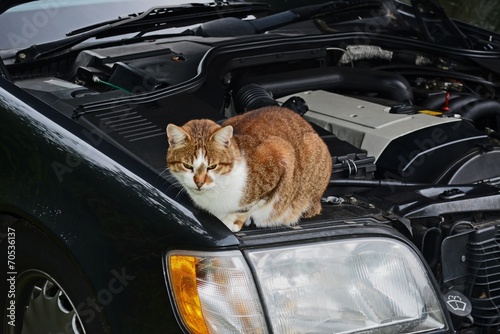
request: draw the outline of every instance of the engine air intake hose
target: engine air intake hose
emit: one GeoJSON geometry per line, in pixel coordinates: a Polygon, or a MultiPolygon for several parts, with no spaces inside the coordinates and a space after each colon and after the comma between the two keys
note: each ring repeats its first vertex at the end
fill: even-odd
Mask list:
{"type": "Polygon", "coordinates": [[[286,72],[255,75],[248,74],[244,76],[242,80],[235,85],[234,92],[249,84],[254,83],[260,85],[267,91],[271,93],[274,98],[277,98],[309,90],[323,90],[344,92],[375,93],[381,97],[404,103],[412,104],[414,98],[412,89],[408,81],[401,75],[377,70],[341,67],[333,67],[329,68],[319,68],[286,72]]]}
{"type": "Polygon", "coordinates": [[[267,106],[275,106],[279,105],[278,103],[271,95],[267,90],[260,86],[256,84],[248,84],[237,91],[237,92],[234,98],[234,108],[238,114],[244,113],[246,111],[252,110],[267,106]]]}
{"type": "Polygon", "coordinates": [[[493,100],[478,100],[469,103],[464,106],[459,110],[455,112],[459,114],[465,119],[468,119],[472,121],[477,125],[481,120],[491,119],[495,123],[493,125],[497,131],[500,126],[499,122],[500,118],[500,102],[493,100]]]}

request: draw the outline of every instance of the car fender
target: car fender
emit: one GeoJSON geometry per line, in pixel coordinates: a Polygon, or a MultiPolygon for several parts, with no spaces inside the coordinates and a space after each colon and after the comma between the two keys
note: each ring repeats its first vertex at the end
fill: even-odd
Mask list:
{"type": "Polygon", "coordinates": [[[165,287],[162,259],[165,248],[186,247],[202,249],[235,247],[239,242],[223,224],[207,214],[178,203],[165,193],[171,185],[155,176],[139,163],[102,140],[94,147],[91,141],[92,137],[86,135],[83,128],[30,95],[23,92],[5,80],[0,79],[0,162],[0,213],[18,216],[34,224],[51,237],[54,241],[82,270],[96,294],[88,297],[97,300],[107,314],[112,328],[122,328],[123,332],[143,330],[145,323],[150,323],[152,333],[174,321],[165,287]],[[134,315],[123,313],[122,303],[135,303],[143,308],[134,315]],[[168,313],[161,319],[146,320],[148,316],[155,317],[159,312],[148,312],[148,308],[164,308],[168,313]],[[141,298],[145,296],[156,296],[146,304],[141,298]]]}

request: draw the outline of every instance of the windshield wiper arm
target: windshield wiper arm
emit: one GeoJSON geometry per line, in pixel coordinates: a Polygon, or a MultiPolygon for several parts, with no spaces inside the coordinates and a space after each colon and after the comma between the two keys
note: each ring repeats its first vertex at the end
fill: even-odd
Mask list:
{"type": "Polygon", "coordinates": [[[142,13],[132,14],[128,16],[106,21],[78,29],[67,34],[67,38],[46,43],[38,44],[33,45],[25,49],[19,50],[16,54],[16,62],[23,62],[38,59],[57,52],[65,50],[79,44],[84,41],[91,38],[100,38],[108,36],[133,32],[141,32],[165,29],[176,26],[181,23],[184,25],[190,25],[207,21],[213,19],[227,16],[236,17],[245,17],[249,15],[269,10],[269,5],[261,3],[237,2],[226,2],[222,3],[196,4],[188,4],[175,6],[161,7],[154,7],[142,13]]]}
{"type": "Polygon", "coordinates": [[[237,20],[230,18],[221,18],[213,21],[209,21],[202,24],[194,31],[196,35],[207,37],[224,37],[235,36],[243,34],[258,34],[285,26],[294,23],[308,20],[329,13],[333,13],[361,7],[372,8],[375,6],[378,8],[388,0],[335,0],[319,4],[308,5],[257,18],[253,20],[237,20]]]}

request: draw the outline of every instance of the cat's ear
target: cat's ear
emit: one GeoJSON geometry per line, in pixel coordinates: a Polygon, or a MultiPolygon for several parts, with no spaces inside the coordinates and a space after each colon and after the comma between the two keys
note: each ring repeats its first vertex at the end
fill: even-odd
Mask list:
{"type": "Polygon", "coordinates": [[[188,134],[181,128],[173,124],[168,124],[167,128],[167,132],[168,142],[171,148],[182,146],[189,138],[190,138],[188,134]]]}
{"type": "Polygon", "coordinates": [[[214,140],[220,144],[225,147],[229,147],[231,143],[231,139],[233,136],[233,127],[229,125],[224,127],[223,127],[216,132],[211,136],[210,140],[214,140]]]}

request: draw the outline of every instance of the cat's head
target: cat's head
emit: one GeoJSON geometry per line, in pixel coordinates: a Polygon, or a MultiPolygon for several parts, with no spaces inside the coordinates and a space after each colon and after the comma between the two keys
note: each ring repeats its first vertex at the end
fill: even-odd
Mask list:
{"type": "Polygon", "coordinates": [[[167,134],[169,146],[167,157],[167,164],[171,172],[179,181],[183,186],[192,192],[201,192],[216,187],[219,179],[230,172],[234,163],[233,130],[231,126],[222,127],[216,123],[210,120],[193,120],[180,127],[170,123],[167,127],[167,134]]]}

